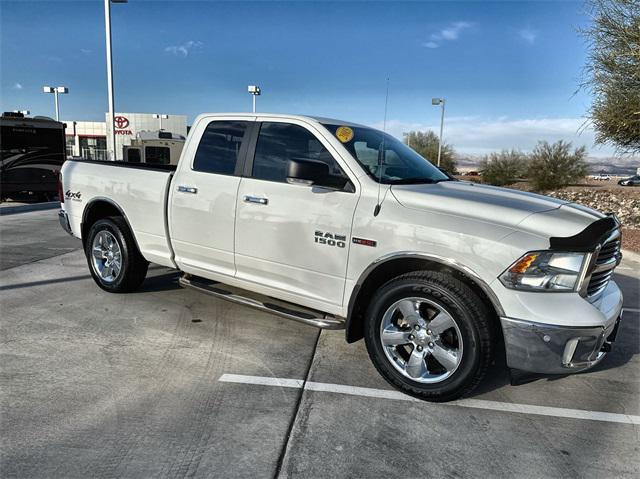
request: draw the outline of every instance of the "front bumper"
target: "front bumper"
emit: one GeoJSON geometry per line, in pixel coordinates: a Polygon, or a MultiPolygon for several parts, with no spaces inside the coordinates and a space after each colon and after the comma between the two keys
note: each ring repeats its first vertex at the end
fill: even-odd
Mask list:
{"type": "Polygon", "coordinates": [[[584,327],[572,327],[538,323],[510,318],[502,317],[501,320],[506,349],[507,365],[511,368],[541,374],[565,374],[583,371],[595,366],[611,349],[611,345],[615,340],[623,314],[621,310],[619,314],[608,326],[584,327]]]}
{"type": "Polygon", "coordinates": [[[58,215],[59,222],[62,228],[69,234],[73,236],[68,216],[66,212],[67,211],[60,209],[58,215]]]}

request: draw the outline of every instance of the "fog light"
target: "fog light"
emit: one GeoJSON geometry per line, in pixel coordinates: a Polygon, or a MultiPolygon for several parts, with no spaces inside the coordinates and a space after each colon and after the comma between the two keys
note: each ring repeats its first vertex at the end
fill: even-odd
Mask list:
{"type": "Polygon", "coordinates": [[[565,346],[562,362],[565,367],[570,364],[572,360],[579,342],[579,338],[575,338],[568,341],[565,346]]]}

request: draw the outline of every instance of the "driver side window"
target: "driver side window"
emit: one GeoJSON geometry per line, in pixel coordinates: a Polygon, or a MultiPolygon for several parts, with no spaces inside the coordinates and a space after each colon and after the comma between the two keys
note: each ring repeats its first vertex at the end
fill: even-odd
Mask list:
{"type": "Polygon", "coordinates": [[[253,165],[252,178],[278,182],[286,182],[288,163],[290,159],[308,160],[319,161],[327,164],[331,175],[348,179],[331,154],[311,132],[300,126],[286,123],[264,122],[261,126],[256,147],[253,165]]]}

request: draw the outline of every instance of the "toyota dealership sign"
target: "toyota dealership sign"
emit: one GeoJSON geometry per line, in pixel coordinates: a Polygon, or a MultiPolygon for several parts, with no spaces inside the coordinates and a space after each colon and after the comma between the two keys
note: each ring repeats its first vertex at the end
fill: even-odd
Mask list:
{"type": "Polygon", "coordinates": [[[128,135],[133,136],[132,130],[128,129],[130,123],[128,118],[120,115],[114,117],[114,129],[116,135],[128,135]]]}

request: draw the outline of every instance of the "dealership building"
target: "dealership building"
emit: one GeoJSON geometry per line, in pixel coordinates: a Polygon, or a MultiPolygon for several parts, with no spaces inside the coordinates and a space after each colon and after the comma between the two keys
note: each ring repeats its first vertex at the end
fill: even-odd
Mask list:
{"type": "MultiPolygon", "coordinates": [[[[141,132],[162,130],[187,137],[187,117],[183,115],[161,115],[145,113],[115,113],[114,122],[116,142],[116,160],[123,160],[123,147],[130,145],[132,140],[141,132]]],[[[63,120],[66,125],[66,135],[67,155],[89,159],[100,160],[108,159],[107,152],[111,146],[111,139],[107,131],[107,124],[110,115],[106,113],[104,122],[63,120]]]]}

